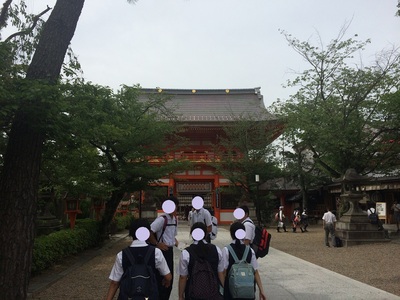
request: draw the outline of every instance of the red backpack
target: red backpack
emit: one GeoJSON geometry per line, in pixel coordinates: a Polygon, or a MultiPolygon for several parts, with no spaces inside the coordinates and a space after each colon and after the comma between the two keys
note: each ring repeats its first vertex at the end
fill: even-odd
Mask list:
{"type": "MultiPolygon", "coordinates": [[[[251,246],[255,253],[257,258],[266,256],[268,254],[270,245],[271,238],[271,234],[267,231],[267,229],[260,226],[255,226],[255,236],[251,246]]],[[[254,223],[249,220],[248,220],[244,222],[250,222],[254,224],[254,223]]]]}
{"type": "Polygon", "coordinates": [[[268,232],[266,228],[263,228],[259,226],[255,226],[255,237],[253,241],[252,247],[255,252],[257,258],[261,257],[261,258],[267,255],[269,251],[270,242],[271,238],[271,234],[268,232]]]}

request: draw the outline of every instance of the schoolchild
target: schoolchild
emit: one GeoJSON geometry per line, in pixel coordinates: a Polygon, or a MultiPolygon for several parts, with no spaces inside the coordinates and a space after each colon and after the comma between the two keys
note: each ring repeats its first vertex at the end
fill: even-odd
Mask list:
{"type": "MultiPolygon", "coordinates": [[[[243,224],[239,222],[234,222],[230,227],[230,233],[232,240],[231,244],[230,244],[238,258],[242,258],[245,251],[245,247],[249,247],[243,243],[243,240],[237,239],[235,234],[238,229],[246,230],[243,224]]],[[[254,283],[254,289],[256,289],[256,284],[259,290],[259,299],[263,300],[267,300],[264,290],[260,276],[258,270],[258,264],[255,253],[250,246],[250,250],[247,256],[246,261],[252,265],[255,272],[254,275],[255,282],[254,283]]],[[[222,254],[224,262],[224,271],[225,275],[229,273],[231,268],[234,263],[234,259],[229,252],[228,247],[223,247],[222,254]]],[[[229,277],[225,276],[224,289],[224,299],[229,300],[233,299],[229,289],[229,277]]]]}
{"type": "Polygon", "coordinates": [[[291,219],[292,221],[292,231],[295,233],[297,229],[298,225],[300,227],[301,231],[301,232],[305,232],[304,231],[302,227],[301,221],[301,217],[298,209],[295,209],[293,212],[291,219]]]}
{"type": "MultiPolygon", "coordinates": [[[[174,274],[173,247],[178,245],[178,242],[176,238],[177,234],[177,227],[176,208],[178,205],[178,199],[172,196],[167,199],[173,201],[175,204],[175,210],[170,213],[165,213],[156,218],[150,225],[151,229],[149,241],[153,245],[162,251],[162,253],[164,256],[172,275],[174,274]]],[[[167,288],[162,285],[162,278],[159,276],[158,281],[160,300],[169,300],[172,289],[172,284],[167,288]]]]}
{"type": "MultiPolygon", "coordinates": [[[[172,277],[166,261],[160,249],[155,248],[147,244],[146,241],[142,241],[137,238],[136,233],[137,229],[144,227],[150,231],[150,227],[149,222],[145,219],[136,219],[131,224],[129,234],[133,239],[129,249],[132,253],[134,257],[143,256],[149,251],[155,251],[150,258],[149,263],[155,274],[159,273],[162,277],[162,285],[166,287],[170,286],[172,282],[172,277]]],[[[110,283],[106,298],[106,300],[110,300],[113,299],[120,285],[120,281],[124,272],[130,265],[129,259],[123,259],[123,253],[121,250],[117,255],[109,277],[110,283]]]]}
{"type": "Polygon", "coordinates": [[[182,251],[179,262],[178,272],[179,276],[179,285],[178,292],[179,300],[189,300],[193,299],[190,293],[191,290],[190,285],[199,283],[191,279],[195,278],[193,273],[196,260],[200,259],[208,262],[211,267],[213,275],[212,274],[213,281],[210,286],[205,287],[205,289],[213,289],[217,291],[217,295],[211,299],[216,300],[222,298],[219,293],[224,281],[224,264],[221,250],[213,244],[207,242],[205,238],[208,232],[206,225],[202,222],[196,222],[191,228],[191,233],[193,236],[196,229],[202,233],[201,239],[199,240],[194,239],[192,244],[182,251]]]}
{"type": "Polygon", "coordinates": [[[275,216],[275,220],[277,221],[277,232],[280,232],[280,228],[281,228],[285,231],[283,232],[287,232],[285,222],[286,217],[283,211],[284,206],[280,206],[278,211],[275,216]]]}
{"type": "Polygon", "coordinates": [[[245,227],[246,236],[245,237],[243,240],[244,244],[248,245],[252,244],[253,241],[255,236],[255,227],[254,223],[250,217],[249,216],[249,210],[248,206],[244,205],[243,205],[238,208],[241,208],[244,212],[245,214],[243,218],[239,220],[245,227]]]}
{"type": "Polygon", "coordinates": [[[301,216],[301,222],[303,226],[304,230],[304,232],[308,232],[307,228],[309,225],[308,215],[307,210],[308,209],[304,208],[302,213],[301,216]]]}
{"type": "MultiPolygon", "coordinates": [[[[207,229],[206,241],[211,243],[210,233],[211,235],[212,229],[212,219],[211,215],[209,211],[203,207],[199,207],[201,208],[195,208],[195,209],[192,214],[191,219],[191,226],[198,222],[201,222],[205,224],[207,229]]],[[[197,196],[193,198],[192,202],[197,200],[195,199],[197,199],[204,203],[203,197],[197,196]]],[[[194,203],[191,205],[196,206],[194,203]]]]}

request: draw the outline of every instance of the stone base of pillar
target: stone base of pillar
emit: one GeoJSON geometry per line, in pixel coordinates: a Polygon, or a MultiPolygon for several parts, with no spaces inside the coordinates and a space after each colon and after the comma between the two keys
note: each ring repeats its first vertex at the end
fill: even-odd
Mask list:
{"type": "Polygon", "coordinates": [[[350,223],[339,221],[336,225],[336,234],[342,241],[344,247],[362,244],[388,242],[391,240],[387,238],[387,234],[385,230],[378,230],[376,225],[364,222],[360,223],[350,223]]]}
{"type": "Polygon", "coordinates": [[[367,213],[363,212],[359,207],[358,202],[362,199],[363,195],[360,193],[350,193],[346,194],[342,194],[341,197],[344,201],[349,201],[350,206],[349,210],[340,218],[336,225],[336,234],[342,241],[344,247],[349,246],[362,244],[386,242],[391,241],[387,237],[385,230],[378,230],[378,226],[370,223],[367,213]]]}

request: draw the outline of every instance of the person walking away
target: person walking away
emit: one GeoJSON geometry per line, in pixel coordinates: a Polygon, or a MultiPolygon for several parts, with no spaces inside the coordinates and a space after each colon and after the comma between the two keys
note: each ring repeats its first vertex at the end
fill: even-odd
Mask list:
{"type": "MultiPolygon", "coordinates": [[[[136,261],[140,257],[145,257],[148,251],[151,251],[149,262],[149,264],[155,274],[159,273],[163,277],[162,281],[162,285],[166,287],[170,286],[172,282],[172,276],[161,250],[149,245],[144,241],[139,240],[136,235],[136,231],[140,228],[143,227],[150,231],[150,227],[149,222],[145,219],[136,219],[131,223],[129,233],[133,240],[128,249],[132,254],[136,261]]],[[[120,286],[121,279],[124,273],[131,264],[130,260],[120,251],[116,256],[115,262],[109,276],[110,282],[109,288],[107,293],[106,300],[112,300],[117,291],[120,286]]],[[[118,299],[123,299],[119,297],[118,299]]]]}
{"type": "Polygon", "coordinates": [[[221,250],[216,246],[207,242],[204,238],[208,234],[206,225],[202,222],[196,222],[191,228],[191,235],[193,236],[196,229],[202,233],[202,238],[197,240],[193,237],[193,243],[188,247],[183,250],[180,257],[178,270],[179,278],[178,295],[180,300],[193,300],[197,298],[218,300],[222,298],[220,291],[223,289],[224,277],[224,264],[221,250]],[[202,272],[198,272],[199,268],[203,267],[207,268],[202,277],[200,277],[202,272]]]}
{"type": "MultiPolygon", "coordinates": [[[[263,300],[267,300],[264,290],[260,276],[258,270],[259,266],[254,251],[249,246],[244,244],[243,240],[236,238],[236,232],[241,229],[245,230],[245,225],[239,222],[234,222],[230,227],[230,233],[232,240],[230,244],[238,258],[241,259],[245,252],[246,247],[249,247],[249,251],[247,256],[244,260],[251,264],[254,270],[254,291],[257,285],[259,291],[259,299],[263,300]]],[[[228,249],[228,246],[223,248],[222,252],[224,264],[224,271],[225,275],[228,274],[233,265],[235,261],[228,249]]],[[[229,288],[229,276],[225,276],[224,291],[224,299],[229,300],[234,299],[229,288]]]]}
{"type": "Polygon", "coordinates": [[[296,208],[293,213],[291,218],[292,224],[292,230],[295,234],[296,231],[298,226],[300,227],[301,231],[301,232],[305,232],[304,231],[300,223],[301,219],[298,208],[297,210],[296,208]]]}
{"type": "Polygon", "coordinates": [[[240,208],[245,212],[245,214],[243,218],[239,220],[243,225],[244,225],[246,234],[243,240],[244,244],[247,245],[251,245],[253,242],[255,235],[255,227],[254,223],[250,217],[249,216],[249,210],[248,206],[244,205],[239,207],[240,208]]]}
{"type": "Polygon", "coordinates": [[[191,221],[191,226],[198,222],[201,222],[205,224],[207,229],[206,241],[209,243],[211,242],[211,238],[210,235],[212,231],[212,220],[211,215],[209,211],[203,207],[199,208],[201,209],[195,209],[192,214],[191,221]]]}
{"type": "Polygon", "coordinates": [[[400,202],[399,204],[397,200],[395,200],[391,208],[394,212],[394,219],[396,223],[397,227],[397,232],[400,232],[400,226],[399,228],[400,220],[400,202]]]}
{"type": "Polygon", "coordinates": [[[327,208],[327,210],[324,214],[322,218],[323,222],[323,228],[325,231],[325,245],[330,248],[329,240],[328,242],[329,235],[330,233],[331,237],[331,242],[333,247],[336,247],[335,235],[336,219],[335,215],[331,212],[329,208],[327,208]]]}
{"type": "Polygon", "coordinates": [[[304,208],[302,213],[301,216],[301,222],[303,226],[304,230],[304,232],[308,232],[307,228],[309,225],[307,210],[308,209],[304,208]]]}
{"type": "MultiPolygon", "coordinates": [[[[178,205],[178,200],[176,197],[170,196],[168,200],[174,201],[175,205],[175,210],[171,213],[165,213],[156,218],[151,224],[150,227],[151,228],[149,242],[156,247],[161,250],[164,256],[173,277],[174,272],[173,251],[173,247],[178,245],[178,242],[176,238],[177,232],[177,227],[176,208],[178,205]]],[[[161,300],[169,300],[172,289],[172,284],[168,287],[162,286],[162,278],[158,276],[159,298],[161,300]]]]}
{"type": "Polygon", "coordinates": [[[280,232],[280,228],[283,228],[284,232],[287,232],[285,224],[285,219],[286,217],[283,212],[283,206],[280,206],[279,209],[278,213],[276,214],[277,228],[277,232],[280,232]]]}

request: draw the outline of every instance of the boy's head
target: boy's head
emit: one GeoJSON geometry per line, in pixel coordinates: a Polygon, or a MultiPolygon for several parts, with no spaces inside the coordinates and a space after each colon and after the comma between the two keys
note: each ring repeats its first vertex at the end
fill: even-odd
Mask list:
{"type": "Polygon", "coordinates": [[[243,205],[239,207],[239,208],[243,210],[245,214],[244,217],[240,220],[242,220],[246,219],[249,215],[249,209],[247,205],[243,205]]]}
{"type": "Polygon", "coordinates": [[[230,227],[230,234],[233,241],[234,239],[235,241],[236,237],[235,235],[236,231],[240,229],[245,230],[245,226],[240,222],[234,222],[230,227]]]}
{"type": "Polygon", "coordinates": [[[150,232],[150,225],[147,219],[134,219],[131,223],[129,231],[129,235],[134,239],[132,240],[137,240],[136,233],[137,229],[138,229],[141,227],[147,228],[150,232]]]}
{"type": "Polygon", "coordinates": [[[197,222],[196,223],[195,222],[191,228],[191,229],[190,233],[192,234],[194,230],[198,228],[200,229],[204,232],[204,236],[208,235],[207,234],[207,229],[206,225],[202,222],[197,222]]]}

